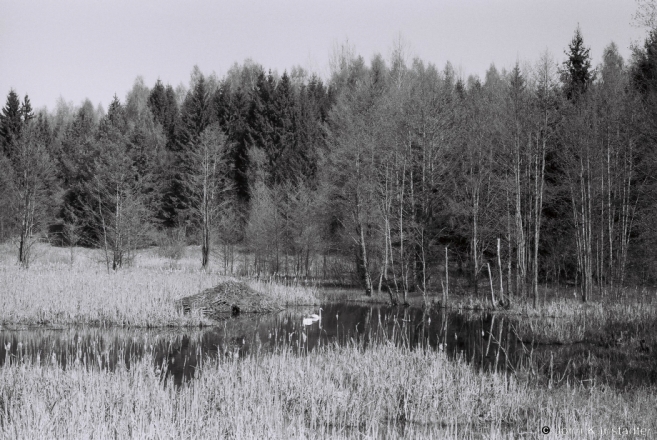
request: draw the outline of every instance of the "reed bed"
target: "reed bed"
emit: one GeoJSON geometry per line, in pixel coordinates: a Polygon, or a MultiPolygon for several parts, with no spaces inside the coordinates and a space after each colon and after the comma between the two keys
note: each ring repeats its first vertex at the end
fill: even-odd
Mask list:
{"type": "MultiPolygon", "coordinates": [[[[0,269],[0,328],[5,327],[11,328],[38,325],[61,326],[84,325],[151,327],[212,325],[216,323],[196,313],[185,314],[174,305],[176,300],[214,286],[227,278],[212,270],[204,271],[187,266],[183,268],[159,267],[152,264],[152,255],[136,258],[135,265],[108,273],[96,250],[76,249],[74,263],[70,263],[67,249],[41,247],[38,253],[38,257],[28,270],[8,261],[6,252],[2,254],[0,269]]],[[[272,282],[251,282],[252,287],[288,304],[318,304],[316,289],[300,287],[284,287],[272,282]]]]}
{"type": "Polygon", "coordinates": [[[533,340],[540,343],[560,343],[565,344],[588,341],[605,345],[615,345],[631,343],[633,347],[641,340],[650,344],[657,343],[657,304],[653,302],[635,302],[629,301],[617,303],[605,302],[588,303],[584,304],[569,300],[556,300],[539,309],[527,308],[527,312],[518,321],[517,331],[520,337],[525,341],[533,340]]]}
{"type": "Polygon", "coordinates": [[[520,300],[512,305],[511,311],[531,317],[543,317],[570,318],[585,315],[592,320],[613,319],[621,321],[634,320],[657,319],[657,299],[655,295],[625,298],[621,300],[609,299],[597,299],[584,303],[580,299],[566,298],[552,298],[533,308],[532,299],[520,300]]]}
{"type": "Polygon", "coordinates": [[[450,361],[440,352],[410,349],[383,343],[364,349],[357,344],[325,348],[299,357],[289,348],[239,359],[220,358],[205,363],[194,379],[180,387],[165,385],[150,357],[131,362],[131,367],[119,366],[113,372],[87,368],[80,362],[64,370],[55,364],[41,365],[17,362],[0,369],[0,432],[3,438],[325,438],[419,437],[430,438],[486,438],[540,437],[540,427],[549,426],[554,438],[605,438],[622,429],[634,430],[651,439],[657,431],[657,392],[649,388],[625,393],[606,388],[565,385],[554,389],[528,386],[523,380],[511,375],[480,373],[460,361],[450,361]]]}
{"type": "Polygon", "coordinates": [[[640,291],[627,288],[622,298],[607,296],[584,303],[578,298],[551,297],[542,301],[534,308],[533,298],[513,298],[509,308],[491,309],[491,303],[484,298],[476,298],[470,295],[449,297],[447,309],[468,315],[470,319],[478,319],[493,312],[502,316],[509,316],[514,322],[514,332],[522,341],[543,344],[569,344],[581,342],[599,343],[606,346],[612,345],[627,344],[635,349],[639,344],[651,346],[657,351],[657,293],[646,290],[640,291]]]}
{"type": "Polygon", "coordinates": [[[261,292],[266,292],[269,297],[276,302],[288,305],[320,305],[319,291],[315,286],[300,286],[302,285],[290,286],[282,285],[270,280],[248,280],[248,285],[255,290],[261,292]]]}
{"type": "Polygon", "coordinates": [[[213,274],[179,272],[170,270],[150,271],[137,268],[130,268],[109,274],[101,269],[91,270],[64,270],[60,268],[36,267],[25,270],[14,267],[0,267],[0,283],[3,287],[3,293],[0,297],[0,324],[5,326],[36,325],[74,325],[169,326],[212,324],[200,315],[184,315],[174,306],[174,301],[181,297],[215,285],[222,278],[213,274]]]}

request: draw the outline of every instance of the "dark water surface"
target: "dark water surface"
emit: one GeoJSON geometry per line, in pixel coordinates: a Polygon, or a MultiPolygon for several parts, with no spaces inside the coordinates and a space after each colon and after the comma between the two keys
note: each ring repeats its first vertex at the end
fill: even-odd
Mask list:
{"type": "MultiPolygon", "coordinates": [[[[222,356],[236,358],[283,349],[291,350],[301,355],[327,345],[358,343],[366,347],[373,342],[389,341],[412,348],[442,350],[451,358],[460,358],[485,371],[531,371],[543,380],[561,380],[568,375],[581,381],[598,374],[585,366],[587,357],[590,365],[592,347],[585,344],[562,346],[535,346],[520,341],[516,334],[517,321],[505,316],[486,314],[465,314],[441,310],[426,312],[421,309],[347,303],[323,304],[321,320],[303,326],[303,318],[320,311],[307,308],[287,310],[276,314],[244,315],[226,320],[215,327],[203,329],[167,329],[75,328],[56,330],[0,331],[0,364],[26,361],[57,364],[64,368],[75,362],[81,362],[89,368],[114,370],[118,364],[130,367],[130,361],[152,354],[156,368],[167,372],[163,377],[179,385],[186,379],[193,377],[198,364],[206,359],[222,356]]],[[[632,373],[638,385],[657,382],[657,366],[632,373]]],[[[627,372],[607,371],[612,377],[620,377],[621,383],[628,383],[627,372]]]]}

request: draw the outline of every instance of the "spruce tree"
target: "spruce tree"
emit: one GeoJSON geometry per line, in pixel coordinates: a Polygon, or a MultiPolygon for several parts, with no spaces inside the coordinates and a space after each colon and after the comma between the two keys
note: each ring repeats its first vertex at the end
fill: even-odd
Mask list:
{"type": "Polygon", "coordinates": [[[568,100],[575,101],[587,91],[588,87],[594,79],[594,73],[591,68],[590,53],[590,49],[585,47],[579,25],[569,46],[569,50],[564,53],[569,57],[564,63],[561,72],[561,78],[564,85],[564,91],[568,100]]]}
{"type": "Polygon", "coordinates": [[[101,121],[97,138],[94,144],[94,161],[90,168],[90,179],[85,180],[86,200],[85,210],[89,215],[90,225],[96,238],[94,245],[104,248],[107,267],[116,270],[121,267],[133,257],[135,248],[144,245],[144,240],[148,236],[152,214],[148,206],[146,193],[149,189],[145,179],[139,174],[134,158],[135,148],[130,142],[125,106],[115,96],[108,109],[107,115],[101,121]]]}
{"type": "Polygon", "coordinates": [[[188,92],[181,109],[180,126],[177,136],[177,147],[171,158],[175,161],[171,165],[170,186],[165,197],[166,210],[170,212],[171,217],[166,223],[181,225],[190,220],[188,213],[190,202],[187,197],[184,190],[186,176],[184,170],[188,168],[189,152],[197,149],[200,142],[201,135],[214,119],[213,108],[204,76],[199,73],[193,78],[193,89],[188,92]]]}
{"type": "Polygon", "coordinates": [[[14,90],[11,89],[7,97],[7,101],[5,106],[0,113],[0,143],[4,154],[9,156],[12,143],[19,137],[23,123],[20,101],[14,90]]]}
{"type": "Polygon", "coordinates": [[[274,104],[275,90],[274,80],[271,71],[268,76],[261,71],[257,78],[255,90],[253,92],[249,110],[249,124],[254,146],[266,152],[267,156],[271,163],[272,158],[275,154],[275,114],[274,104]]]}
{"type": "Polygon", "coordinates": [[[250,196],[250,184],[248,176],[250,166],[249,153],[249,149],[254,143],[249,117],[251,103],[249,94],[243,91],[242,87],[238,87],[236,91],[231,94],[228,114],[230,115],[227,128],[231,151],[230,152],[232,169],[234,174],[233,179],[238,200],[244,204],[248,203],[250,196]]]}
{"type": "Polygon", "coordinates": [[[179,111],[174,89],[170,85],[164,86],[159,79],[151,92],[148,99],[148,106],[152,113],[154,118],[162,127],[164,132],[167,137],[166,149],[174,152],[177,148],[177,139],[179,128],[179,111]]]}
{"type": "Polygon", "coordinates": [[[100,123],[101,132],[106,132],[110,131],[110,127],[115,130],[116,130],[122,135],[126,134],[128,127],[125,111],[125,107],[121,104],[117,96],[115,94],[113,100],[110,105],[105,119],[100,123]]]}
{"type": "Polygon", "coordinates": [[[634,88],[638,91],[645,97],[652,95],[657,91],[657,30],[653,30],[649,35],[644,44],[643,50],[636,49],[635,54],[635,60],[632,67],[632,81],[634,88]]]}
{"type": "Polygon", "coordinates": [[[47,115],[43,112],[39,112],[35,122],[36,131],[39,138],[49,149],[52,143],[52,132],[50,124],[47,115]]]}
{"type": "Polygon", "coordinates": [[[95,147],[98,127],[94,117],[93,105],[87,100],[77,113],[74,120],[66,127],[62,140],[61,151],[57,158],[58,162],[58,177],[63,189],[61,209],[59,215],[62,223],[76,230],[80,236],[77,241],[89,245],[96,243],[98,238],[95,231],[90,227],[91,221],[90,214],[86,208],[94,201],[90,197],[85,184],[92,179],[95,156],[95,147]]]}
{"type": "Polygon", "coordinates": [[[193,90],[189,92],[183,104],[181,119],[181,131],[179,140],[182,146],[197,145],[199,141],[201,133],[209,126],[213,119],[211,103],[207,89],[205,78],[201,75],[197,80],[193,90]]]}
{"type": "Polygon", "coordinates": [[[286,181],[294,181],[300,174],[299,167],[303,167],[304,160],[294,141],[296,120],[295,116],[296,110],[296,102],[293,89],[288,75],[285,71],[274,91],[270,116],[273,129],[273,142],[270,149],[266,150],[269,161],[269,175],[272,183],[282,183],[286,181]]]}
{"type": "Polygon", "coordinates": [[[28,95],[25,95],[24,100],[21,106],[21,114],[22,120],[24,124],[27,124],[35,117],[33,111],[28,95]]]}

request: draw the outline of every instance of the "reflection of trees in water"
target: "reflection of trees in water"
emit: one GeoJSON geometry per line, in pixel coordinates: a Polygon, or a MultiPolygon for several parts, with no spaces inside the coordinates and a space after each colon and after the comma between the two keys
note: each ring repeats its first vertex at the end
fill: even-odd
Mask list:
{"type": "Polygon", "coordinates": [[[237,359],[262,353],[287,350],[295,354],[305,354],[332,344],[342,345],[356,343],[365,348],[371,344],[389,341],[413,349],[434,349],[443,351],[449,358],[462,360],[483,371],[523,372],[521,376],[540,381],[551,381],[556,384],[566,378],[584,380],[594,377],[605,382],[620,385],[631,383],[657,383],[657,353],[637,349],[635,356],[622,351],[623,347],[605,347],[591,344],[553,345],[540,345],[519,341],[518,334],[519,321],[513,317],[500,315],[451,313],[445,309],[429,311],[417,308],[345,304],[323,304],[322,320],[307,326],[301,326],[302,318],[309,313],[309,309],[292,309],[276,314],[243,316],[226,320],[215,327],[202,329],[80,329],[0,332],[0,365],[7,361],[51,362],[52,355],[63,369],[78,358],[86,367],[113,371],[119,364],[129,368],[132,360],[152,355],[155,369],[164,371],[163,381],[179,385],[196,374],[203,361],[219,357],[237,359]]]}

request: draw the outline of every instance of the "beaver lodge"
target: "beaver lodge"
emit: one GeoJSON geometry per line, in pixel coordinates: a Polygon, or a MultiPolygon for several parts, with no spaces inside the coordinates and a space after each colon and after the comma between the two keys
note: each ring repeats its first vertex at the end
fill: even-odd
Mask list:
{"type": "Polygon", "coordinates": [[[200,310],[204,316],[217,319],[231,315],[237,315],[241,313],[262,313],[282,310],[284,307],[278,302],[273,300],[263,293],[255,290],[244,281],[227,280],[212,288],[207,289],[195,295],[188,296],[176,301],[176,305],[183,308],[184,313],[188,313],[194,310],[200,310]]]}

